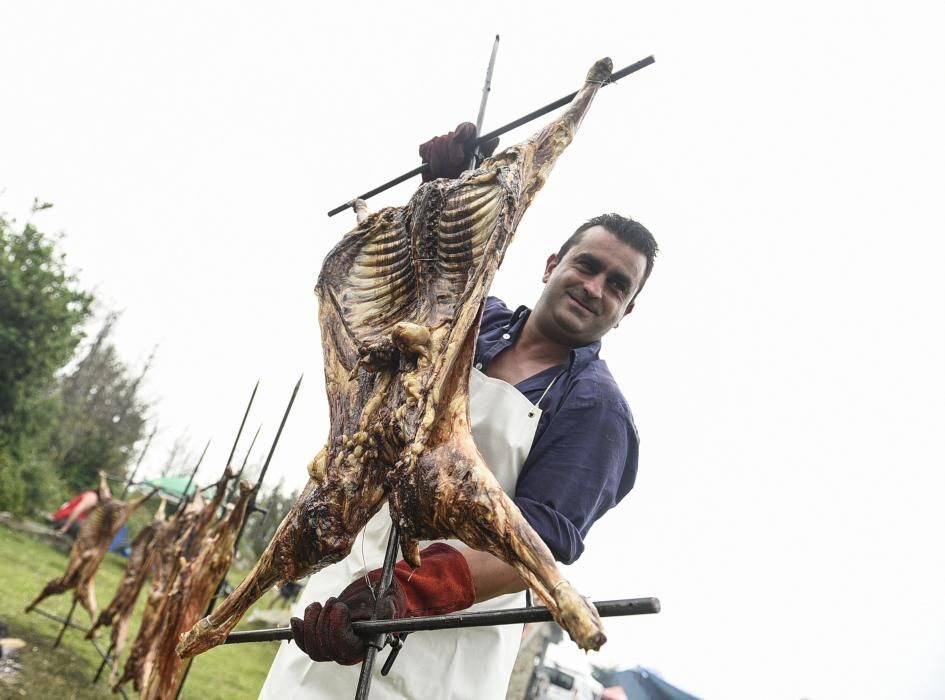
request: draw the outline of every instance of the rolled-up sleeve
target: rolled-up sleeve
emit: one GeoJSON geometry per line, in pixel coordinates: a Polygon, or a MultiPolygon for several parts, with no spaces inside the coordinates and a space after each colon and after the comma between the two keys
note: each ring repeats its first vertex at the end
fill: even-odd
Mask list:
{"type": "Polygon", "coordinates": [[[633,488],[637,470],[639,440],[630,410],[620,396],[604,396],[597,386],[594,391],[575,392],[563,402],[561,408],[549,417],[547,426],[533,445],[519,478],[514,499],[524,516],[549,547],[556,559],[568,564],[577,560],[584,550],[584,538],[594,522],[615,505],[633,488]]]}

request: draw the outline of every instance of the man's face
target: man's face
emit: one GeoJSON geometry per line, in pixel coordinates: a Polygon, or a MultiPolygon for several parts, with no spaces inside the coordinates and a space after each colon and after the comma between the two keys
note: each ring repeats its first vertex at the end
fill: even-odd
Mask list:
{"type": "Polygon", "coordinates": [[[586,230],[576,244],[571,247],[560,262],[554,254],[548,259],[543,280],[546,284],[533,312],[534,319],[542,333],[550,339],[570,347],[579,347],[598,340],[617,324],[621,318],[632,310],[632,303],[646,268],[646,256],[621,241],[608,230],[598,225],[586,230]]]}

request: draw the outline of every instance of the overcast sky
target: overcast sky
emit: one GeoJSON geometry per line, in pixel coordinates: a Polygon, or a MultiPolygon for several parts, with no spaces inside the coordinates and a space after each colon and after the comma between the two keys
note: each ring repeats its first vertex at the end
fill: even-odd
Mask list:
{"type": "MultiPolygon", "coordinates": [[[[939,2],[793,2],[779,8],[758,2],[540,3],[165,3],[0,2],[0,209],[24,221],[34,196],[56,205],[33,219],[43,231],[62,232],[69,263],[106,308],[123,312],[114,337],[121,354],[136,369],[160,345],[147,385],[160,431],[143,468],[157,475],[175,438],[187,430],[194,453],[212,437],[201,483],[221,470],[253,384],[262,381],[240,454],[260,421],[259,462],[274,434],[294,381],[306,375],[267,480],[299,488],[328,428],[313,286],[322,258],[354,221],[351,213],[328,219],[326,210],[418,164],[417,144],[475,117],[493,35],[502,37],[485,125],[488,130],[578,88],[593,60],[610,55],[619,68],[654,53],[656,64],[600,93],[575,140],[523,221],[492,289],[512,306],[537,299],[544,260],[581,221],[607,210],[633,215],[654,231],[663,251],[633,315],[605,340],[603,354],[630,401],[643,442],[637,487],[589,536],[586,555],[567,572],[581,591],[597,599],[658,596],[662,614],[605,622],[610,639],[597,661],[650,667],[693,694],[715,699],[945,698],[945,518],[941,504],[945,490],[945,284],[943,280],[945,163],[945,7],[939,2]]],[[[405,203],[416,181],[370,201],[371,208],[405,203]]],[[[538,127],[534,124],[503,137],[508,146],[538,127]]]]}

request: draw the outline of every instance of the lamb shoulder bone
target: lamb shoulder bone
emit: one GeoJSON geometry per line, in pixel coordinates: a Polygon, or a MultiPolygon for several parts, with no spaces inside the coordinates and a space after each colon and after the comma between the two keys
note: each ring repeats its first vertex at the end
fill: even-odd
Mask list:
{"type": "Polygon", "coordinates": [[[328,442],[309,467],[310,480],[252,572],[215,612],[182,636],[177,652],[188,657],[222,643],[246,610],[276,583],[297,580],[347,556],[358,532],[387,500],[392,518],[400,527],[403,557],[418,567],[420,539],[458,538],[473,548],[489,552],[513,566],[583,649],[598,649],[605,640],[598,612],[561,577],[550,552],[498,484],[474,444],[469,425],[468,382],[482,302],[521,217],[545,181],[556,160],[571,141],[598,88],[610,77],[612,62],[604,58],[591,67],[585,83],[565,112],[533,137],[484,161],[481,167],[454,180],[441,179],[422,184],[405,207],[383,209],[369,216],[360,210],[358,226],[341,240],[326,258],[317,285],[331,425],[328,442]]]}

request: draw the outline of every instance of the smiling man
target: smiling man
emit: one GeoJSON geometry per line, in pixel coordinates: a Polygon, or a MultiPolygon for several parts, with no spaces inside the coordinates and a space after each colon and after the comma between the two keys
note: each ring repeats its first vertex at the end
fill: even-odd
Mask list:
{"type": "Polygon", "coordinates": [[[545,287],[532,312],[524,306],[512,311],[496,298],[487,299],[474,366],[488,376],[509,383],[543,411],[532,444],[517,481],[514,500],[559,561],[572,564],[583,551],[583,540],[592,524],[630,492],[636,476],[639,439],[628,404],[600,355],[601,339],[632,310],[637,297],[651,271],[658,247],[651,233],[638,222],[614,213],[595,217],[578,228],[557,253],[548,257],[543,278],[545,287]]]}
{"type": "MultiPolygon", "coordinates": [[[[604,214],[581,225],[545,264],[544,289],[533,310],[522,305],[513,311],[496,297],[485,301],[469,386],[470,427],[477,446],[491,471],[559,562],[572,563],[580,557],[590,526],[629,493],[636,478],[639,440],[629,407],[600,354],[601,339],[629,313],[652,268],[658,246],[649,231],[636,221],[616,214],[604,214]]],[[[260,696],[282,700],[352,696],[366,645],[352,630],[351,622],[372,616],[379,570],[367,571],[382,562],[390,519],[386,515],[367,525],[347,558],[358,561],[346,568],[334,567],[312,578],[301,599],[307,606],[291,621],[296,648],[281,648],[260,696]],[[335,661],[343,666],[311,662],[335,661]]],[[[520,624],[412,633],[388,676],[374,675],[371,698],[504,698],[521,637],[520,624]]],[[[486,612],[523,606],[525,585],[514,568],[491,555],[452,541],[432,544],[421,552],[422,566],[412,570],[403,560],[396,565],[390,590],[378,603],[381,616],[393,617],[443,614],[463,609],[486,612]]],[[[420,147],[435,176],[457,177],[468,162],[469,152],[456,142],[476,137],[472,124],[420,147]],[[442,145],[443,158],[435,158],[442,145]]]]}

